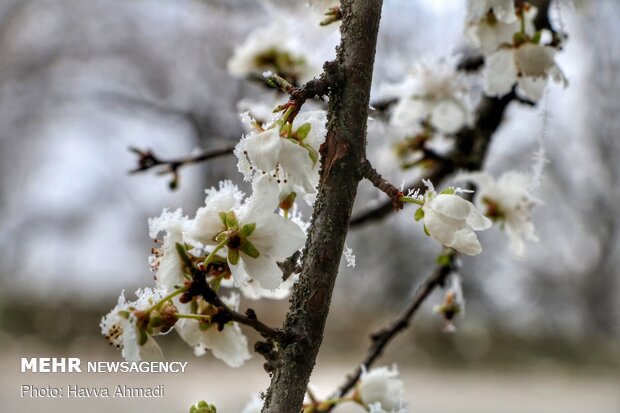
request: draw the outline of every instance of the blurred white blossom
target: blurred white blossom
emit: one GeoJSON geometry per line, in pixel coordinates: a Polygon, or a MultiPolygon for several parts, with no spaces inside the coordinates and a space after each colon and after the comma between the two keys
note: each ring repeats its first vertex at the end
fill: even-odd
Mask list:
{"type": "Polygon", "coordinates": [[[487,172],[481,172],[465,174],[461,177],[475,183],[477,187],[475,199],[476,205],[490,218],[500,223],[500,227],[505,231],[509,238],[511,248],[516,256],[522,257],[525,251],[525,242],[538,242],[538,238],[535,233],[535,228],[530,216],[530,210],[535,204],[540,202],[529,193],[531,181],[528,175],[514,171],[508,171],[496,179],[487,172]]]}
{"type": "Polygon", "coordinates": [[[398,377],[398,372],[395,365],[392,369],[386,367],[374,368],[369,371],[362,365],[362,373],[357,386],[357,390],[358,396],[371,413],[403,413],[406,411],[403,400],[404,388],[404,384],[398,377]]]}
{"type": "Polygon", "coordinates": [[[466,99],[467,89],[463,79],[447,62],[442,61],[435,64],[423,63],[419,64],[399,83],[382,86],[381,95],[385,98],[396,98],[397,102],[392,111],[390,121],[393,125],[402,128],[406,131],[414,131],[423,122],[427,122],[442,133],[455,133],[464,126],[471,124],[473,118],[471,109],[466,99]]]}
{"type": "Polygon", "coordinates": [[[524,95],[534,101],[538,101],[542,96],[549,77],[559,83],[566,85],[567,81],[563,73],[554,60],[557,50],[550,46],[527,42],[518,46],[509,46],[501,48],[487,59],[484,75],[485,81],[485,91],[488,95],[501,97],[510,92],[516,82],[524,95]]]}

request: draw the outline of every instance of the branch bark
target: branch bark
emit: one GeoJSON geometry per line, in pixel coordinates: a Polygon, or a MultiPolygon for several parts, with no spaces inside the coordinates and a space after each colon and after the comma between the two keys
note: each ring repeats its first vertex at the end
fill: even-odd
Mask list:
{"type": "Polygon", "coordinates": [[[330,94],[327,137],[321,151],[322,157],[321,178],[311,226],[305,249],[303,270],[294,291],[284,326],[286,332],[301,335],[304,339],[288,345],[279,344],[279,354],[271,380],[271,386],[266,393],[263,413],[290,413],[299,412],[323,337],[323,333],[345,240],[354,200],[361,177],[361,164],[365,158],[366,132],[370,91],[382,3],[382,0],[342,0],[343,21],[341,28],[342,38],[337,55],[337,59],[329,74],[332,78],[330,94]]]}

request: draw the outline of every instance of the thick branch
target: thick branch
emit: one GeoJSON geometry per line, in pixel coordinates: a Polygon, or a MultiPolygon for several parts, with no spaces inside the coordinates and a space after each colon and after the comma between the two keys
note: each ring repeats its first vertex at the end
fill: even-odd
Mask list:
{"type": "Polygon", "coordinates": [[[336,61],[329,70],[329,77],[339,76],[330,86],[328,133],[321,151],[321,180],[305,250],[303,271],[291,297],[291,306],[284,324],[285,330],[306,338],[288,346],[280,346],[279,359],[272,376],[271,384],[265,396],[263,413],[294,413],[300,411],[307,386],[321,344],[332,293],[343,249],[353,204],[361,174],[360,168],[365,156],[366,131],[371,82],[382,1],[372,0],[344,0],[342,4],[343,20],[341,28],[342,38],[336,61]]]}

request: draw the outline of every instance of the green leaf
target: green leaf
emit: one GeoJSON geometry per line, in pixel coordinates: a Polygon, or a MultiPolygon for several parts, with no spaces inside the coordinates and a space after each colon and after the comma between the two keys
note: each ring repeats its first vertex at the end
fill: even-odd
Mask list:
{"type": "Polygon", "coordinates": [[[148,335],[145,329],[140,328],[139,331],[140,336],[139,337],[139,345],[142,346],[148,341],[148,335]]]}
{"type": "Polygon", "coordinates": [[[543,31],[537,31],[534,35],[531,40],[533,44],[539,44],[541,40],[542,32],[543,31]]]}
{"type": "Polygon", "coordinates": [[[256,227],[256,223],[245,224],[241,229],[240,234],[243,237],[247,237],[249,236],[255,231],[256,227]]]}
{"type": "Polygon", "coordinates": [[[308,135],[311,130],[311,124],[309,123],[303,123],[296,131],[296,136],[297,140],[301,142],[302,141],[307,138],[308,135]]]}
{"type": "Polygon", "coordinates": [[[426,225],[423,226],[425,234],[428,236],[430,236],[430,233],[426,225]]]}
{"type": "Polygon", "coordinates": [[[303,147],[308,151],[310,159],[312,160],[314,166],[316,164],[319,158],[319,154],[311,145],[307,144],[302,144],[303,147]]]}
{"type": "Polygon", "coordinates": [[[439,194],[455,195],[455,189],[450,187],[445,189],[439,194]]]}
{"type": "Polygon", "coordinates": [[[417,209],[414,215],[414,218],[416,222],[420,221],[424,216],[425,215],[424,211],[422,207],[421,207],[417,209]]]}
{"type": "Polygon", "coordinates": [[[260,254],[258,250],[256,248],[251,242],[246,239],[245,239],[241,242],[240,249],[242,251],[249,256],[253,258],[257,258],[260,254]]]}
{"type": "Polygon", "coordinates": [[[226,214],[225,221],[225,222],[227,229],[234,229],[238,227],[238,222],[235,214],[234,211],[230,211],[226,214]]]}
{"type": "Polygon", "coordinates": [[[218,214],[224,226],[226,226],[226,212],[222,212],[224,211],[218,213],[218,214]]]}
{"type": "Polygon", "coordinates": [[[237,265],[239,261],[239,250],[237,249],[228,249],[228,260],[231,265],[237,265]]]}

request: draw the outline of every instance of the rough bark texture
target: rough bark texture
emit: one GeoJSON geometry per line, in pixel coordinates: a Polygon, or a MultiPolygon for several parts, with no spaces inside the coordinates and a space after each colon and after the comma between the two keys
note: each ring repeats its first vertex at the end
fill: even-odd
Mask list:
{"type": "Polygon", "coordinates": [[[382,0],[344,0],[342,4],[343,18],[341,29],[342,40],[338,50],[336,64],[330,67],[330,75],[333,80],[330,96],[328,130],[326,142],[322,148],[321,182],[306,246],[304,268],[291,299],[291,306],[284,325],[286,330],[304,337],[301,341],[279,348],[279,357],[272,375],[271,385],[265,396],[264,413],[294,413],[300,411],[307,386],[322,341],[324,328],[341,257],[358,184],[361,178],[360,167],[365,158],[366,131],[370,91],[382,0]]]}

